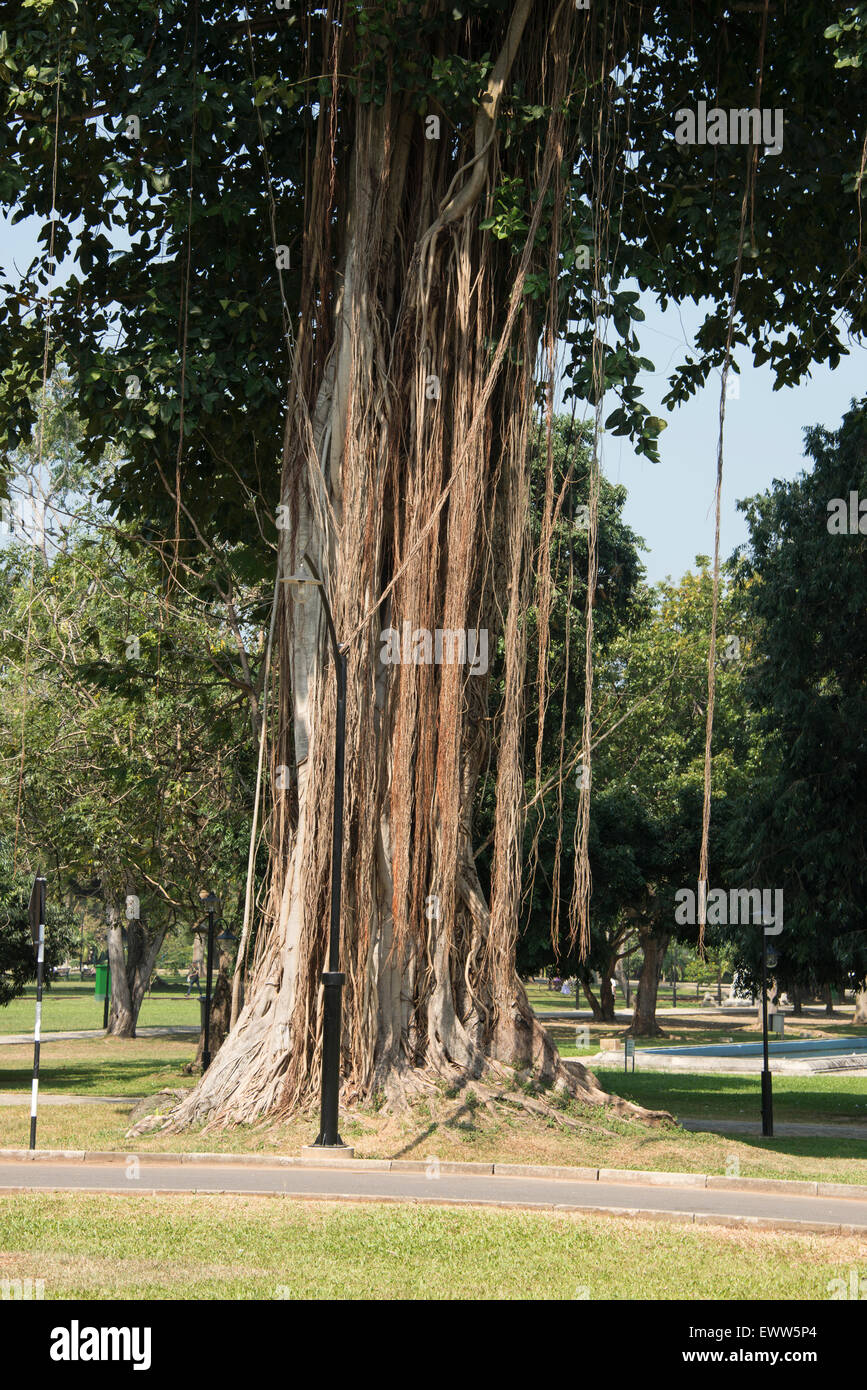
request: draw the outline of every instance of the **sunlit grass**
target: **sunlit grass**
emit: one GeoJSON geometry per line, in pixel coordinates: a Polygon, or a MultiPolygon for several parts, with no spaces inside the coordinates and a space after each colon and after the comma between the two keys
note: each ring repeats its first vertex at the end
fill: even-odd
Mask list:
{"type": "Polygon", "coordinates": [[[620,1218],[394,1205],[384,1206],[299,1202],[280,1197],[185,1195],[154,1198],[108,1194],[35,1194],[0,1198],[0,1276],[45,1280],[45,1299],[534,1299],[825,1299],[830,1281],[865,1263],[863,1246],[857,1238],[804,1235],[620,1218]]]}

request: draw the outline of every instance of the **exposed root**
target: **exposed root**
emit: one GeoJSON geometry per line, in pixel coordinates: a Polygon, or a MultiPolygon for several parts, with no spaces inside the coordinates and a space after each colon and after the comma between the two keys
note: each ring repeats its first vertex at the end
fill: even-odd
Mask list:
{"type": "MultiPolygon", "coordinates": [[[[456,1066],[434,1068],[394,1068],[385,1073],[382,1086],[373,1090],[372,1102],[376,1112],[401,1117],[410,1114],[420,1101],[426,1101],[437,1123],[456,1124],[456,1114],[472,1115],[477,1108],[484,1107],[494,1119],[502,1118],[503,1110],[522,1113],[576,1131],[605,1133],[604,1127],[585,1117],[578,1118],[568,1113],[569,1102],[596,1108],[625,1121],[636,1121],[652,1126],[677,1123],[669,1112],[647,1109],[625,1099],[608,1094],[600,1088],[593,1074],[579,1064],[566,1065],[557,1053],[557,1067],[542,1074],[535,1069],[516,1070],[495,1061],[488,1062],[480,1076],[471,1075],[456,1066]],[[459,1101],[458,1110],[443,1114],[443,1101],[459,1101]]],[[[175,1107],[168,1113],[149,1113],[127,1132],[127,1138],[158,1131],[179,1133],[200,1116],[187,1114],[189,1097],[175,1091],[175,1107]]],[[[370,1111],[371,1097],[347,1097],[345,1087],[341,1099],[341,1123],[370,1111]]],[[[309,1114],[313,1123],[316,1104],[312,1102],[272,1112],[258,1121],[261,1125],[309,1114]]],[[[233,1127],[236,1121],[218,1112],[212,1112],[202,1130],[205,1135],[233,1127]]]]}

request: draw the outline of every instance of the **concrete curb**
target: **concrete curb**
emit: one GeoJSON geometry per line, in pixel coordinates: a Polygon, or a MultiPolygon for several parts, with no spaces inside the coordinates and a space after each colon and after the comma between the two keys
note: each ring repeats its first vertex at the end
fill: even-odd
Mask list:
{"type": "MultiPolygon", "coordinates": [[[[444,1175],[502,1176],[580,1182],[593,1182],[774,1193],[797,1196],[867,1199],[867,1185],[814,1181],[729,1177],[681,1172],[516,1164],[440,1160],[437,1171],[444,1175]]],[[[389,1171],[422,1173],[428,1171],[433,1160],[330,1158],[326,1161],[294,1156],[216,1153],[136,1153],[132,1151],[81,1151],[0,1149],[0,1162],[47,1162],[121,1165],[134,1158],[142,1166],[228,1166],[270,1168],[338,1169],[349,1172],[389,1171]]]]}

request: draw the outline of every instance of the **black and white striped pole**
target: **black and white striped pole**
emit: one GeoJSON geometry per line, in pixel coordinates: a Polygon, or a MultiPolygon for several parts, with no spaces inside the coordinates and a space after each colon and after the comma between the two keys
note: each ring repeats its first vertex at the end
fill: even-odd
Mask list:
{"type": "Polygon", "coordinates": [[[29,906],[29,920],[37,962],[37,985],[34,1036],[34,1055],[30,1123],[30,1150],[36,1150],[37,1109],[40,1057],[42,1000],[44,969],[46,879],[38,875],[34,880],[29,906]]]}

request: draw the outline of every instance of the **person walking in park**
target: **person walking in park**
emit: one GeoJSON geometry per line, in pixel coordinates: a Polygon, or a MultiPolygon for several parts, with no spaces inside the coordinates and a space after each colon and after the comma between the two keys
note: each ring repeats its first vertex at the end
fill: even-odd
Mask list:
{"type": "Polygon", "coordinates": [[[187,988],[185,997],[190,997],[193,986],[195,987],[200,998],[201,998],[200,978],[198,967],[194,964],[188,972],[187,983],[187,988]]]}

